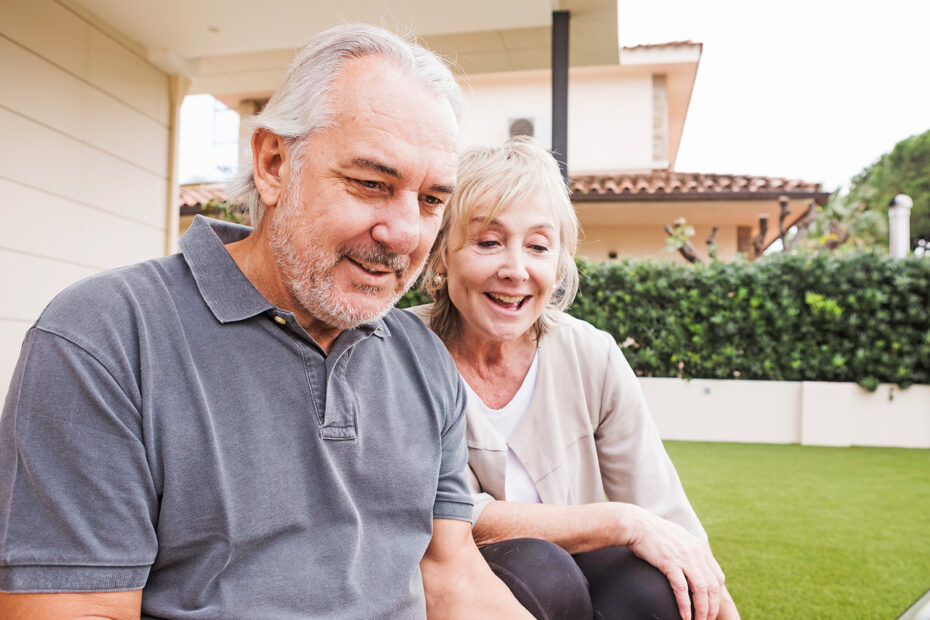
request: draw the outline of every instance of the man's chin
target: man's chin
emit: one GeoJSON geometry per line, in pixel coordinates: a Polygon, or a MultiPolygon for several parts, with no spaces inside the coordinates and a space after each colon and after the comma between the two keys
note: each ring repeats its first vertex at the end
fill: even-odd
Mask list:
{"type": "Polygon", "coordinates": [[[403,295],[403,292],[388,294],[380,292],[376,295],[369,292],[354,292],[350,294],[343,295],[338,304],[339,308],[332,308],[330,323],[335,327],[343,329],[348,329],[376,321],[382,318],[390,311],[403,295]]]}

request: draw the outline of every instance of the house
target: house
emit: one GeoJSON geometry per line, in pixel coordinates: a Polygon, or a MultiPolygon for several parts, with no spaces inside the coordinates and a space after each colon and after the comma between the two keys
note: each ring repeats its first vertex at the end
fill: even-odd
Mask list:
{"type": "MultiPolygon", "coordinates": [[[[314,33],[344,21],[366,21],[417,34],[456,58],[467,73],[547,69],[552,63],[553,31],[559,34],[555,48],[561,66],[614,65],[619,56],[616,0],[478,0],[467,3],[436,3],[429,0],[406,0],[387,11],[384,4],[346,0],[281,0],[272,11],[265,4],[242,0],[224,0],[222,6],[202,0],[33,0],[0,2],[0,133],[0,207],[5,222],[0,240],[0,386],[8,386],[24,334],[50,299],[67,285],[99,271],[176,251],[178,231],[177,141],[179,105],[187,93],[211,93],[221,98],[232,96],[246,110],[250,94],[270,92],[295,50],[314,33]]],[[[564,98],[565,88],[555,89],[564,98]]]]}
{"type": "MultiPolygon", "coordinates": [[[[706,258],[705,241],[713,234],[718,258],[729,261],[739,254],[752,255],[770,246],[777,238],[829,198],[817,184],[796,180],[747,175],[676,172],[674,167],[701,54],[701,43],[685,41],[621,48],[620,63],[575,67],[569,69],[567,161],[573,199],[584,234],[578,253],[594,260],[628,257],[651,257],[663,260],[685,260],[667,251],[665,226],[683,216],[695,230],[694,243],[706,258]]],[[[545,145],[551,144],[551,71],[547,68],[462,74],[461,81],[467,96],[462,138],[465,145],[501,144],[510,134],[529,134],[545,145]]],[[[206,187],[185,189],[182,193],[182,231],[196,209],[199,191],[207,191],[206,198],[220,196],[222,187],[213,184],[206,187]]],[[[251,92],[245,100],[225,95],[228,105],[254,112],[263,105],[270,93],[251,92]]],[[[248,155],[248,134],[244,130],[239,147],[248,155]]]]}

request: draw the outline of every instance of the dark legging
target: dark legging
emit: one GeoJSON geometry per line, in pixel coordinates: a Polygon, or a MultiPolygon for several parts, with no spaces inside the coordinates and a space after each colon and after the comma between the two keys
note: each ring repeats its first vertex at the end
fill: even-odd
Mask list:
{"type": "Polygon", "coordinates": [[[636,556],[627,547],[613,547],[572,555],[556,545],[539,539],[523,538],[491,544],[481,548],[482,554],[494,572],[510,589],[521,604],[539,620],[598,619],[679,619],[678,607],[668,580],[659,570],[636,556]]]}

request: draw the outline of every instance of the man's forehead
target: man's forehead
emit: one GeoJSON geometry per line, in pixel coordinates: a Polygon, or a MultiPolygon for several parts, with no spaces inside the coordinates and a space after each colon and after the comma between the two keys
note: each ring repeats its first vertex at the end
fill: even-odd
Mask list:
{"type": "MultiPolygon", "coordinates": [[[[459,122],[449,101],[437,93],[430,91],[406,71],[398,67],[390,60],[377,56],[371,56],[353,60],[343,67],[331,84],[330,98],[334,114],[342,122],[358,122],[370,117],[384,123],[411,120],[407,116],[411,114],[415,115],[429,108],[440,112],[448,124],[447,131],[436,137],[450,140],[448,148],[456,151],[458,146],[459,122]]],[[[421,126],[414,122],[414,127],[421,126]]]]}

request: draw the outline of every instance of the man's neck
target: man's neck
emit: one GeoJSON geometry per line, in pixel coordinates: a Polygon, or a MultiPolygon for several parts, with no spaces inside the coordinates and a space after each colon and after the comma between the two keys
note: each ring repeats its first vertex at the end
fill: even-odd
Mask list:
{"type": "Polygon", "coordinates": [[[305,310],[288,290],[275,267],[275,263],[270,247],[264,239],[262,225],[244,239],[225,245],[227,250],[242,272],[263,297],[276,307],[293,313],[298,322],[312,339],[328,354],[334,341],[344,331],[323,322],[305,310]]]}

